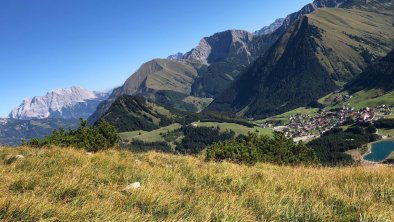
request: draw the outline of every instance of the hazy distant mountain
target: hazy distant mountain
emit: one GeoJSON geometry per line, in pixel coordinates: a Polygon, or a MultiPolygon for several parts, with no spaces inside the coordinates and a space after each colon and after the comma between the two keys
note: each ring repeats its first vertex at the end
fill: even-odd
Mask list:
{"type": "Polygon", "coordinates": [[[276,19],[271,25],[263,27],[263,28],[253,33],[256,35],[265,35],[270,34],[274,32],[283,25],[283,23],[285,19],[283,18],[278,18],[280,19],[276,19]]]}
{"type": "Polygon", "coordinates": [[[13,146],[20,145],[22,140],[29,140],[33,138],[42,138],[51,134],[53,130],[61,127],[65,129],[76,129],[80,120],[74,119],[54,119],[50,118],[42,119],[22,120],[6,118],[0,118],[0,145],[13,146]]]}
{"type": "Polygon", "coordinates": [[[183,53],[179,52],[178,53],[168,56],[167,59],[174,60],[182,60],[184,55],[183,53]]]}
{"type": "Polygon", "coordinates": [[[71,88],[58,89],[50,91],[44,96],[36,96],[32,98],[24,99],[20,106],[12,110],[9,116],[9,118],[22,120],[52,118],[70,119],[79,118],[88,118],[95,110],[98,104],[109,96],[109,92],[95,92],[89,91],[80,87],[69,87],[71,88]]]}

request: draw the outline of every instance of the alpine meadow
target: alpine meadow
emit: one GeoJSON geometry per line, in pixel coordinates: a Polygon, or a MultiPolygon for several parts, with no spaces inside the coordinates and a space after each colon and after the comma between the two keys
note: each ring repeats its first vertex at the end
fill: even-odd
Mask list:
{"type": "Polygon", "coordinates": [[[0,128],[0,221],[212,221],[246,222],[251,221],[329,221],[365,221],[394,222],[394,0],[339,0],[223,1],[182,1],[178,0],[152,1],[38,1],[0,1],[0,24],[3,28],[0,40],[1,87],[0,128]]]}

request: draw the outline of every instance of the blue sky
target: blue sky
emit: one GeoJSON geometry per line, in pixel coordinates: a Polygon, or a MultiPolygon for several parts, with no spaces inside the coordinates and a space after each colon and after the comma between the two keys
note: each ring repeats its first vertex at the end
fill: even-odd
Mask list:
{"type": "Polygon", "coordinates": [[[211,35],[216,32],[231,29],[239,29],[254,31],[273,22],[276,18],[283,17],[292,12],[296,11],[313,0],[249,0],[245,1],[221,0],[154,0],[118,0],[114,1],[90,0],[0,0],[0,116],[6,116],[12,108],[19,105],[23,98],[46,94],[48,90],[76,85],[92,90],[106,90],[120,85],[143,63],[154,58],[162,58],[177,52],[186,52],[195,46],[202,37],[211,35]]]}

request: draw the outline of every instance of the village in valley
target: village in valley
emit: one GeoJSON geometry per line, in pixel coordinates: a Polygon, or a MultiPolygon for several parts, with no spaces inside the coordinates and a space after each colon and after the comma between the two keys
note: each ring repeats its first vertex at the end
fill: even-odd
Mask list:
{"type": "Polygon", "coordinates": [[[318,137],[333,128],[345,125],[349,125],[355,122],[368,122],[378,120],[378,119],[391,114],[391,109],[393,109],[394,105],[388,106],[383,104],[376,107],[367,107],[360,110],[356,110],[350,106],[345,106],[327,111],[325,110],[319,110],[318,112],[311,114],[296,114],[288,116],[288,123],[285,124],[280,121],[267,121],[259,125],[265,128],[272,128],[276,131],[284,133],[286,137],[291,138],[295,141],[307,141],[318,137]]]}

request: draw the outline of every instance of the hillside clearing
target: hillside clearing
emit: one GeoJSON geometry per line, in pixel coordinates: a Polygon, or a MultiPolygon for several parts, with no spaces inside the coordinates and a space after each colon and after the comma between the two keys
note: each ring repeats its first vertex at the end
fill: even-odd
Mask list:
{"type": "MultiPolygon", "coordinates": [[[[132,141],[133,139],[140,140],[146,142],[165,142],[164,135],[167,133],[181,128],[181,124],[173,124],[168,126],[155,130],[149,132],[140,130],[128,132],[121,133],[119,134],[122,139],[132,141]]],[[[272,129],[268,129],[256,126],[252,128],[238,124],[234,123],[229,123],[207,122],[196,122],[191,124],[195,126],[202,127],[220,127],[221,132],[228,130],[234,131],[236,135],[246,135],[250,132],[252,133],[256,133],[259,135],[272,135],[273,131],[272,129]]]]}
{"type": "Polygon", "coordinates": [[[312,115],[310,116],[316,115],[319,109],[317,108],[299,107],[299,108],[283,113],[278,115],[267,118],[261,120],[257,120],[254,122],[259,123],[263,123],[269,121],[281,121],[282,124],[287,124],[290,122],[289,119],[290,116],[298,114],[305,115],[312,115]]]}
{"type": "Polygon", "coordinates": [[[218,127],[222,130],[220,131],[230,130],[234,131],[236,135],[246,135],[250,132],[251,133],[256,133],[259,135],[272,135],[273,131],[272,129],[269,129],[256,126],[252,128],[242,125],[234,123],[228,123],[208,122],[196,122],[195,125],[201,127],[218,127]]]}
{"type": "Polygon", "coordinates": [[[149,132],[140,130],[128,132],[120,133],[119,134],[122,139],[130,140],[136,139],[141,140],[147,142],[158,142],[165,141],[161,134],[166,133],[169,131],[173,131],[177,129],[180,129],[181,125],[176,123],[165,127],[160,128],[156,130],[150,131],[149,132]]]}

